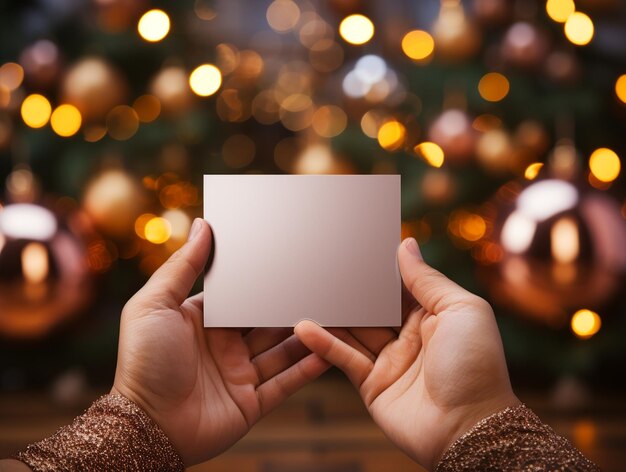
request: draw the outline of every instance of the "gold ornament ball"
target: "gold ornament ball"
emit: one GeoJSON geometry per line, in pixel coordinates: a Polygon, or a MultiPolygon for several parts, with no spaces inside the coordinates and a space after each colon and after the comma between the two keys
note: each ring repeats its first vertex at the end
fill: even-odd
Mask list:
{"type": "Polygon", "coordinates": [[[103,119],[109,111],[117,105],[123,104],[127,96],[127,86],[119,72],[103,59],[98,57],[87,57],[74,64],[68,71],[63,81],[62,88],[62,101],[74,105],[80,112],[84,121],[98,121],[103,119]]]}
{"type": "Polygon", "coordinates": [[[133,233],[135,220],[142,210],[144,205],[144,196],[139,183],[122,169],[109,169],[99,174],[88,183],[83,198],[83,207],[97,228],[109,236],[116,238],[125,238],[133,233]]]}
{"type": "Polygon", "coordinates": [[[626,222],[621,215],[619,203],[607,194],[563,180],[552,178],[536,180],[524,187],[509,184],[499,192],[492,206],[496,211],[489,217],[493,230],[483,243],[494,245],[500,255],[499,261],[484,272],[486,282],[494,300],[540,322],[556,327],[565,327],[573,311],[583,307],[598,308],[609,302],[623,287],[623,277],[626,272],[626,222]]]}
{"type": "Polygon", "coordinates": [[[44,337],[56,327],[85,310],[92,299],[93,287],[93,274],[88,264],[83,240],[65,221],[61,221],[47,208],[30,203],[19,203],[0,207],[0,314],[0,336],[18,339],[32,339],[44,337]]]}

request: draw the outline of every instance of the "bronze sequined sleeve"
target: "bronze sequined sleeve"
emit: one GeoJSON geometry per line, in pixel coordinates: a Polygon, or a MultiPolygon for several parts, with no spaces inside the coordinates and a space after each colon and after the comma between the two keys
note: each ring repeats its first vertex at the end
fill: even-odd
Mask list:
{"type": "Polygon", "coordinates": [[[92,404],[84,414],[76,418],[71,425],[60,428],[54,435],[39,442],[28,446],[25,451],[18,453],[15,458],[27,464],[34,472],[79,471],[184,471],[184,463],[162,430],[139,406],[123,396],[115,394],[110,394],[102,397],[92,404]]]}
{"type": "Polygon", "coordinates": [[[598,467],[584,456],[566,439],[556,434],[550,427],[546,425],[525,405],[507,408],[478,422],[473,428],[456,440],[444,454],[437,468],[437,472],[482,471],[488,470],[517,471],[600,471],[598,467]]]}

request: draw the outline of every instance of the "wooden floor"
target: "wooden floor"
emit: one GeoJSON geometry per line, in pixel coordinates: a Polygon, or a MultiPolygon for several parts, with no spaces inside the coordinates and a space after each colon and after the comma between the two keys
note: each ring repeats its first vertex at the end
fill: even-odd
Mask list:
{"type": "MultiPolygon", "coordinates": [[[[296,472],[331,472],[418,471],[423,470],[391,444],[376,425],[370,419],[353,389],[345,379],[335,372],[331,372],[290,399],[287,403],[263,420],[242,440],[228,451],[216,459],[189,469],[194,472],[296,472]]],[[[626,404],[618,397],[595,402],[593,407],[585,412],[563,414],[555,411],[543,396],[530,394],[521,396],[543,419],[560,433],[572,440],[585,454],[597,463],[607,472],[623,470],[626,463],[626,404]]],[[[67,423],[100,393],[92,392],[76,407],[68,409],[55,406],[48,396],[41,393],[23,394],[0,394],[0,456],[5,457],[29,443],[52,433],[59,426],[67,423]]]]}

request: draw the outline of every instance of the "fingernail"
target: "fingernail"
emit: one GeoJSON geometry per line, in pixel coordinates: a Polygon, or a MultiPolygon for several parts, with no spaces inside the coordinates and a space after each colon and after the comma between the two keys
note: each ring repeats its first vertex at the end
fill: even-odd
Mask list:
{"type": "Polygon", "coordinates": [[[196,218],[193,223],[190,230],[188,237],[188,241],[190,241],[194,239],[197,235],[200,232],[202,223],[202,219],[198,218],[196,218]]]}
{"type": "Polygon", "coordinates": [[[418,245],[416,240],[415,239],[411,237],[406,240],[405,245],[406,249],[413,255],[421,259],[422,257],[421,252],[418,245]]]}

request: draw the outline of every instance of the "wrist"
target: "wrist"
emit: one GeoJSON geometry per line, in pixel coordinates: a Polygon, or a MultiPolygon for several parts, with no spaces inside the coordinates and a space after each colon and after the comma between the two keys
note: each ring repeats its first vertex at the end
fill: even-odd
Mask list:
{"type": "Polygon", "coordinates": [[[185,468],[182,459],[159,427],[140,407],[124,396],[110,393],[100,398],[82,415],[76,418],[72,424],[61,428],[52,436],[29,446],[14,457],[35,470],[153,470],[181,471],[185,468]]]}
{"type": "Polygon", "coordinates": [[[516,406],[521,404],[520,400],[511,392],[501,396],[478,403],[461,406],[446,414],[444,422],[447,426],[443,435],[438,443],[434,448],[430,457],[427,463],[427,468],[434,471],[448,449],[460,438],[469,431],[482,420],[509,407],[516,406]]]}

